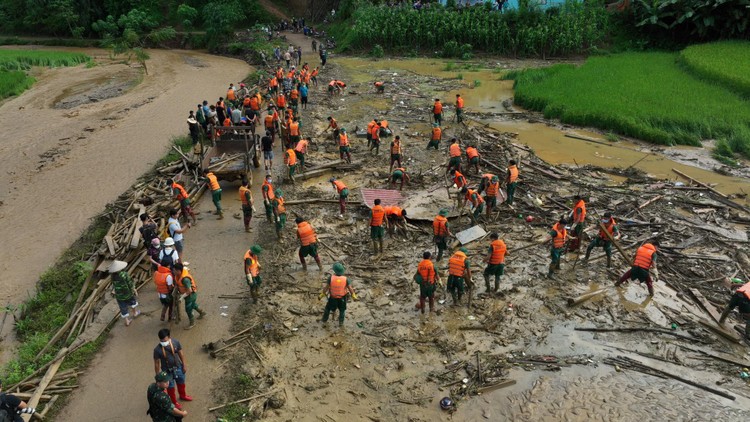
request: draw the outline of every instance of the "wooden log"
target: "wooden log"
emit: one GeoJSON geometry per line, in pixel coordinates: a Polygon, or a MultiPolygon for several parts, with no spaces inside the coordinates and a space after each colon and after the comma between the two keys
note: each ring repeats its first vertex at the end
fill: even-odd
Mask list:
{"type": "MultiPolygon", "coordinates": [[[[69,349],[64,346],[58,353],[54,360],[54,364],[50,365],[35,391],[33,396],[28,400],[27,405],[30,407],[37,407],[45,390],[54,377],[65,358],[69,349]]],[[[31,415],[25,414],[21,416],[24,421],[31,421],[31,415]]]]}
{"type": "Polygon", "coordinates": [[[727,330],[722,327],[707,320],[699,317],[698,322],[706,328],[732,342],[737,343],[741,343],[742,339],[740,335],[733,331],[727,330]]]}
{"type": "Polygon", "coordinates": [[[130,249],[135,249],[139,246],[141,238],[141,234],[140,229],[142,228],[143,224],[140,218],[140,216],[146,212],[145,208],[142,204],[138,204],[138,211],[136,219],[136,223],[132,238],[129,245],[130,249]]]}
{"type": "Polygon", "coordinates": [[[629,264],[633,262],[632,258],[627,255],[624,250],[609,232],[603,224],[599,218],[598,225],[601,230],[616,248],[625,260],[625,262],[629,264]]]}
{"type": "Polygon", "coordinates": [[[209,412],[212,412],[216,410],[221,409],[230,405],[244,403],[252,400],[269,396],[277,392],[277,390],[273,390],[262,394],[255,395],[244,399],[231,402],[219,406],[208,408],[209,412]]]}
{"type": "Polygon", "coordinates": [[[565,135],[564,136],[569,138],[581,140],[601,145],[610,146],[613,144],[605,142],[603,140],[591,138],[575,134],[569,133],[565,133],[565,135]]]}
{"type": "Polygon", "coordinates": [[[670,330],[646,327],[615,327],[611,328],[597,327],[593,327],[589,328],[585,327],[575,327],[574,330],[577,331],[604,332],[651,332],[669,335],[693,342],[707,343],[708,342],[692,337],[683,335],[670,330]]]}
{"type": "Polygon", "coordinates": [[[574,298],[568,298],[567,301],[568,306],[572,307],[584,302],[594,297],[604,293],[609,290],[615,286],[610,286],[603,288],[590,292],[584,294],[574,298]]]}
{"type": "Polygon", "coordinates": [[[45,408],[38,414],[43,417],[42,418],[46,417],[47,413],[52,409],[55,403],[58,399],[60,395],[53,395],[51,399],[49,401],[45,406],[45,408]]]}
{"type": "Polygon", "coordinates": [[[720,192],[707,184],[701,182],[674,168],[672,168],[672,171],[698,185],[707,189],[711,192],[717,195],[719,202],[729,206],[745,212],[750,213],[750,209],[746,207],[736,203],[734,201],[730,200],[728,196],[720,192]]]}
{"type": "Polygon", "coordinates": [[[117,245],[111,235],[107,235],[104,239],[106,243],[108,250],[108,251],[111,256],[115,256],[116,255],[117,245]]]}
{"type": "MultiPolygon", "coordinates": [[[[336,199],[324,199],[312,198],[314,199],[292,200],[283,202],[286,205],[295,205],[315,203],[320,203],[324,204],[329,203],[333,204],[337,204],[340,202],[336,199]]],[[[359,201],[347,201],[347,205],[363,205],[363,202],[359,201]]]]}
{"type": "Polygon", "coordinates": [[[103,260],[100,256],[97,256],[95,263],[93,267],[94,270],[90,273],[84,282],[80,291],[77,299],[71,312],[70,316],[73,316],[80,305],[87,290],[96,272],[96,270],[103,260]]]}
{"type": "Polygon", "coordinates": [[[638,207],[637,209],[640,210],[657,201],[663,198],[663,195],[659,195],[647,201],[638,207]]]}

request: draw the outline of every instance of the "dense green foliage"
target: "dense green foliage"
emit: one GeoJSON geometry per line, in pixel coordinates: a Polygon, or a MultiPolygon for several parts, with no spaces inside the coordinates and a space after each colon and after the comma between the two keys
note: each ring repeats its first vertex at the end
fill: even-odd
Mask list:
{"type": "Polygon", "coordinates": [[[627,24],[634,26],[655,41],[667,40],[681,44],[717,39],[736,38],[750,39],[750,0],[634,0],[626,17],[627,24]]]}
{"type": "Polygon", "coordinates": [[[515,79],[515,101],[520,105],[535,110],[543,111],[546,117],[559,118],[564,122],[585,126],[592,126],[657,143],[698,145],[702,139],[723,139],[732,150],[750,157],[750,103],[721,86],[701,80],[684,71],[676,62],[677,53],[627,53],[605,57],[592,57],[579,67],[571,65],[558,65],[547,68],[526,70],[509,74],[506,78],[515,79]]]}
{"type": "Polygon", "coordinates": [[[413,48],[419,50],[442,51],[449,42],[456,47],[467,44],[485,51],[515,56],[537,56],[544,57],[561,56],[583,52],[603,38],[607,27],[607,12],[597,0],[584,3],[570,1],[561,6],[544,11],[530,6],[523,6],[528,3],[522,1],[522,7],[517,10],[493,11],[487,6],[477,6],[462,10],[442,7],[438,5],[419,11],[409,7],[363,6],[353,12],[353,26],[340,41],[342,48],[369,49],[376,43],[387,49],[413,48]]]}
{"type": "Polygon", "coordinates": [[[12,96],[18,95],[27,89],[31,87],[35,80],[31,77],[27,76],[25,72],[21,71],[0,71],[0,99],[3,99],[12,96]]]}
{"type": "Polygon", "coordinates": [[[750,41],[724,41],[714,43],[689,46],[680,53],[680,62],[690,72],[702,78],[720,83],[730,89],[737,91],[750,100],[750,41]]]}

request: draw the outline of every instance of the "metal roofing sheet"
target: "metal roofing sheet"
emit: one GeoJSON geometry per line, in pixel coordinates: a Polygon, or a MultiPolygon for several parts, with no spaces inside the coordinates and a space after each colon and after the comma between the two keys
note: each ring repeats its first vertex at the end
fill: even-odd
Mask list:
{"type": "Polygon", "coordinates": [[[373,207],[375,199],[381,199],[381,206],[399,205],[404,199],[400,191],[387,189],[367,189],[361,188],[360,191],[365,205],[369,208],[373,207]]]}

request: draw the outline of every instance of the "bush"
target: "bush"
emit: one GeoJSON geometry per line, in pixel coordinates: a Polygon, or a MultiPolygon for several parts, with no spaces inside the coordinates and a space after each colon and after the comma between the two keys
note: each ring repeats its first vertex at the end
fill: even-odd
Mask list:
{"type": "Polygon", "coordinates": [[[384,56],[384,52],[383,48],[379,44],[375,44],[370,54],[373,57],[377,58],[381,58],[384,56]]]}

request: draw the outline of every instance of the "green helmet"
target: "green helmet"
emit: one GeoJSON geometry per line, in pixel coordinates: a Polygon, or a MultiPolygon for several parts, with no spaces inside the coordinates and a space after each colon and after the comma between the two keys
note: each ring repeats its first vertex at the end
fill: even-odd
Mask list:
{"type": "Polygon", "coordinates": [[[275,194],[275,196],[283,196],[283,194],[282,190],[277,188],[274,192],[275,194]]]}
{"type": "Polygon", "coordinates": [[[444,208],[439,211],[439,215],[445,217],[449,215],[449,210],[446,208],[444,208]]]}
{"type": "Polygon", "coordinates": [[[468,252],[467,248],[463,247],[462,247],[458,250],[461,252],[466,253],[464,254],[468,253],[468,252]]]}
{"type": "Polygon", "coordinates": [[[332,267],[335,274],[339,276],[343,275],[345,271],[343,264],[336,262],[332,267]]]}
{"type": "Polygon", "coordinates": [[[251,246],[250,250],[251,250],[252,253],[256,255],[260,254],[262,251],[262,250],[261,246],[256,244],[256,245],[251,246]]]}

